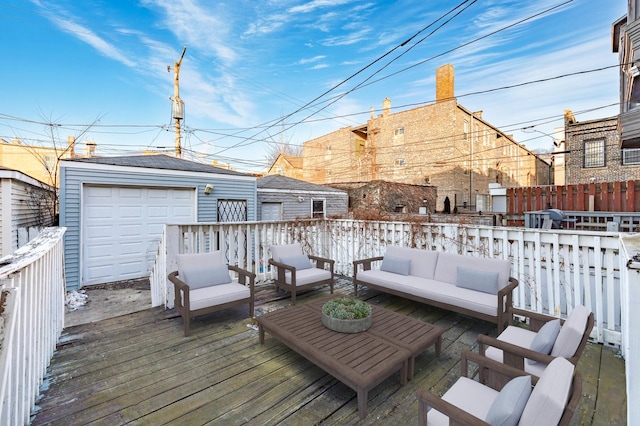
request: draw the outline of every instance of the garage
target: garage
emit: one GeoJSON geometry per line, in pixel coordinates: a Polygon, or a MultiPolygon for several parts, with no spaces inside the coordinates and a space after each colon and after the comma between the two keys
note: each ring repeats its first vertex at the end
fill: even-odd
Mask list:
{"type": "Polygon", "coordinates": [[[256,221],[256,177],[228,169],[159,154],[115,157],[82,157],[62,160],[60,164],[60,225],[66,227],[64,246],[66,289],[71,290],[102,284],[148,277],[163,267],[154,263],[165,223],[209,223],[228,220],[241,221],[256,221]]]}
{"type": "Polygon", "coordinates": [[[195,189],[110,186],[86,186],[83,190],[82,239],[83,240],[82,285],[90,285],[132,279],[148,276],[155,259],[164,223],[188,223],[195,222],[195,189]]]}

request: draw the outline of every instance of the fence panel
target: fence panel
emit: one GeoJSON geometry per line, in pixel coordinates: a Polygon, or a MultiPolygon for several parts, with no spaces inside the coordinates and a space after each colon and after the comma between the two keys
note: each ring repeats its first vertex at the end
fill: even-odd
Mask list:
{"type": "MultiPolygon", "coordinates": [[[[325,220],[199,224],[167,226],[167,235],[176,235],[176,241],[167,240],[166,255],[207,249],[192,242],[202,240],[205,234],[220,236],[220,249],[228,251],[230,263],[255,272],[259,281],[272,280],[272,272],[268,267],[271,245],[299,242],[305,252],[335,259],[335,273],[346,276],[353,276],[353,260],[383,255],[388,244],[476,256],[508,259],[512,266],[512,274],[520,283],[514,294],[514,304],[520,308],[566,318],[576,304],[584,304],[594,312],[596,322],[592,336],[597,341],[619,346],[621,340],[620,283],[621,262],[619,234],[612,233],[564,230],[548,230],[449,224],[357,221],[345,219],[325,220]],[[237,254],[238,235],[244,235],[247,241],[248,252],[237,254]]],[[[167,258],[164,278],[165,284],[172,260],[167,258]]],[[[167,286],[165,300],[170,300],[172,288],[167,286]]]]}
{"type": "Polygon", "coordinates": [[[6,323],[10,326],[1,337],[0,358],[0,425],[17,425],[28,424],[40,387],[64,325],[64,311],[65,289],[63,266],[63,236],[66,228],[44,228],[38,237],[3,259],[6,264],[0,268],[0,287],[3,292],[14,295],[9,297],[10,303],[6,305],[3,314],[6,323]]]}

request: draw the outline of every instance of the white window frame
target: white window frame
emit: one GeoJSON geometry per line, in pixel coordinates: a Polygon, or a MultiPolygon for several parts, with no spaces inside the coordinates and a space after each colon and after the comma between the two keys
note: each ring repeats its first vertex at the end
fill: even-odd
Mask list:
{"type": "Polygon", "coordinates": [[[311,207],[311,216],[314,218],[326,218],[326,199],[322,198],[312,198],[311,207]],[[322,211],[318,210],[316,210],[316,203],[322,203],[322,211]]]}

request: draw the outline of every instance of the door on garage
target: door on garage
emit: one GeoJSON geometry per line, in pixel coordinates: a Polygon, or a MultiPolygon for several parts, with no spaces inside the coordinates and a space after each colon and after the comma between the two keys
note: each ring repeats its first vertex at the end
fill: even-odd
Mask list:
{"type": "Polygon", "coordinates": [[[282,203],[276,202],[263,202],[261,205],[261,221],[277,221],[282,220],[282,203]]]}
{"type": "Polygon", "coordinates": [[[91,186],[85,185],[83,189],[82,216],[82,268],[81,285],[90,285],[146,277],[150,273],[157,251],[164,223],[185,223],[196,222],[195,189],[150,187],[133,187],[91,186]]]}

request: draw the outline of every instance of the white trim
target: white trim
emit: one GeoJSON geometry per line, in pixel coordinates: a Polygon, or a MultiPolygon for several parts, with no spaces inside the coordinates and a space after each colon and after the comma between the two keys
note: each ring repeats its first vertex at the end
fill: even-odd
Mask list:
{"type": "Polygon", "coordinates": [[[47,190],[52,191],[55,189],[49,185],[23,173],[19,171],[6,169],[0,169],[0,179],[12,179],[26,183],[30,185],[38,187],[47,190]]]}
{"type": "Polygon", "coordinates": [[[76,169],[93,170],[99,168],[105,171],[122,171],[134,174],[145,175],[151,173],[162,175],[175,176],[187,176],[212,178],[212,174],[216,179],[231,180],[237,180],[256,181],[257,177],[245,175],[234,175],[220,174],[213,172],[201,172],[167,169],[161,169],[145,167],[126,166],[105,164],[68,161],[60,161],[60,167],[76,169]]]}
{"type": "Polygon", "coordinates": [[[304,194],[311,195],[315,194],[320,195],[348,195],[348,192],[326,191],[299,190],[279,189],[269,189],[265,188],[265,189],[258,188],[257,191],[258,193],[262,192],[269,193],[297,194],[304,194]]]}

